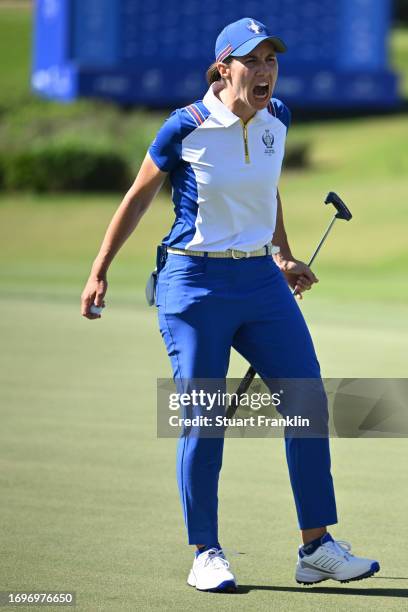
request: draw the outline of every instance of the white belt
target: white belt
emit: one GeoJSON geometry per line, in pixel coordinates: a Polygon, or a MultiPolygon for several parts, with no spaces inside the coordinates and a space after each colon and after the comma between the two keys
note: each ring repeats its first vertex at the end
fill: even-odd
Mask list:
{"type": "Polygon", "coordinates": [[[187,250],[170,247],[166,248],[168,253],[188,256],[194,256],[216,258],[227,258],[240,259],[253,257],[257,257],[276,254],[280,251],[280,247],[275,246],[269,243],[262,248],[248,252],[235,249],[230,249],[223,251],[199,251],[187,250]]]}

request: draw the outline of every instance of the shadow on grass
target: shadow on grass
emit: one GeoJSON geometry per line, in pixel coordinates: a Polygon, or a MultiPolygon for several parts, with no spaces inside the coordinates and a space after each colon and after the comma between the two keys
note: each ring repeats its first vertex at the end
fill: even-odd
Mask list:
{"type": "MultiPolygon", "coordinates": [[[[342,587],[315,587],[311,586],[297,587],[273,586],[265,585],[239,585],[237,594],[247,594],[251,591],[267,591],[318,594],[363,596],[380,597],[387,597],[408,598],[408,588],[364,588],[342,587]]],[[[384,579],[398,579],[405,580],[408,578],[400,578],[388,577],[384,579]]]]}

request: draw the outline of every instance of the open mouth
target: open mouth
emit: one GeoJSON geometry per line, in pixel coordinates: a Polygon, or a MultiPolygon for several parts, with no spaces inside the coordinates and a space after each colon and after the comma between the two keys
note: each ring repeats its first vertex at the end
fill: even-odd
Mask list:
{"type": "Polygon", "coordinates": [[[269,91],[269,87],[267,83],[263,83],[265,84],[260,84],[254,87],[253,92],[254,97],[259,100],[266,100],[268,96],[269,91]]]}

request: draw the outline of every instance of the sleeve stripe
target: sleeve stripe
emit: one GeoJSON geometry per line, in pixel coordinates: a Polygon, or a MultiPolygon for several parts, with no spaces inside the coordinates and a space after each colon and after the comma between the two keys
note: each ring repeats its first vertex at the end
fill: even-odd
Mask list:
{"type": "Polygon", "coordinates": [[[185,110],[190,116],[193,120],[197,126],[199,125],[196,118],[189,109],[191,107],[185,107],[185,110]]]}
{"type": "Polygon", "coordinates": [[[278,120],[285,125],[288,131],[290,126],[291,120],[291,114],[289,108],[280,100],[276,98],[272,98],[268,104],[267,108],[269,113],[271,114],[278,120]]]}
{"type": "Polygon", "coordinates": [[[276,113],[274,105],[272,101],[271,100],[268,104],[268,112],[274,116],[276,117],[276,113]]]}
{"type": "Polygon", "coordinates": [[[187,107],[186,106],[186,110],[194,120],[197,126],[201,125],[202,124],[204,120],[200,115],[195,106],[196,105],[191,105],[187,107]]]}
{"type": "Polygon", "coordinates": [[[198,105],[193,105],[195,109],[198,113],[200,116],[203,122],[206,118],[205,117],[200,109],[198,105]]]}

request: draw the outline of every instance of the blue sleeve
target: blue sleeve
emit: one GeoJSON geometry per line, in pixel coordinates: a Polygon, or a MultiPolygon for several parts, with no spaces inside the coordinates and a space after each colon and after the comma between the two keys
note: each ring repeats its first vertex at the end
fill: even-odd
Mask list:
{"type": "Polygon", "coordinates": [[[291,113],[288,107],[281,101],[275,98],[274,97],[273,103],[275,110],[277,119],[279,119],[286,127],[288,132],[291,122],[291,113]]]}
{"type": "Polygon", "coordinates": [[[181,131],[181,124],[178,110],[176,110],[167,119],[160,129],[148,150],[151,157],[159,169],[164,172],[169,172],[174,169],[181,159],[181,142],[182,138],[181,131]]]}

